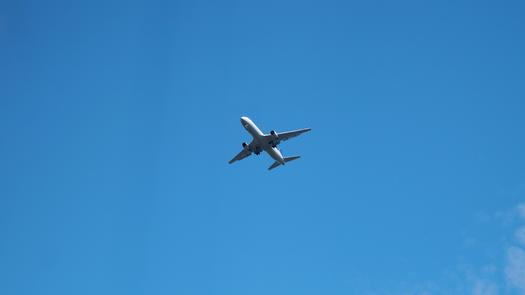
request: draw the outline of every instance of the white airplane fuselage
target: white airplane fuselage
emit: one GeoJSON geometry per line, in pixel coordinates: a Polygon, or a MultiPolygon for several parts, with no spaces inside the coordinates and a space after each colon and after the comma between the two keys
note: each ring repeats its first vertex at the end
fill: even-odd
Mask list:
{"type": "Polygon", "coordinates": [[[281,153],[277,148],[270,145],[265,138],[265,134],[260,130],[250,118],[243,116],[240,120],[243,126],[250,134],[253,138],[257,145],[261,147],[265,151],[276,161],[283,165],[286,163],[281,153]]]}

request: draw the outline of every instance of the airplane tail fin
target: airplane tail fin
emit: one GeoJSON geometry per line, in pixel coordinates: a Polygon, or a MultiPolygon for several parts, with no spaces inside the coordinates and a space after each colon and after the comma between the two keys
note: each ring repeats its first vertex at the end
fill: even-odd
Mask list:
{"type": "MultiPolygon", "coordinates": [[[[285,163],[295,160],[301,157],[299,156],[294,156],[290,157],[285,157],[284,159],[285,163]]],[[[271,170],[279,166],[280,165],[282,164],[276,161],[267,169],[270,170],[271,170]]]]}

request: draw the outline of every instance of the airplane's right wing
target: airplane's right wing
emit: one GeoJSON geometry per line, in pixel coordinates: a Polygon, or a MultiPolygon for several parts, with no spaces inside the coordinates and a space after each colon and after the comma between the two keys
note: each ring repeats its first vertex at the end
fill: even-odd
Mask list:
{"type": "Polygon", "coordinates": [[[251,155],[253,153],[250,151],[254,149],[254,142],[252,141],[253,142],[249,144],[250,149],[247,149],[243,148],[243,150],[237,154],[234,158],[229,161],[229,164],[232,164],[233,162],[241,160],[251,155]]]}
{"type": "Polygon", "coordinates": [[[229,161],[229,164],[232,164],[233,162],[241,160],[251,155],[251,152],[244,149],[242,151],[237,154],[234,158],[229,161]]]}

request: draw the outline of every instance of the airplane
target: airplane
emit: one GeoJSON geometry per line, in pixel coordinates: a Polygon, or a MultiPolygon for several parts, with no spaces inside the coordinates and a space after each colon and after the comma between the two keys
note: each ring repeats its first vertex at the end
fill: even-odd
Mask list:
{"type": "Polygon", "coordinates": [[[254,153],[258,156],[262,151],[266,151],[275,161],[267,170],[271,170],[281,165],[285,165],[285,163],[298,159],[301,156],[284,157],[277,147],[281,142],[297,136],[311,130],[311,128],[306,128],[290,131],[277,133],[273,129],[269,134],[265,134],[255,125],[251,119],[243,115],[240,119],[242,125],[250,134],[253,138],[250,144],[243,142],[242,144],[243,150],[237,154],[234,158],[229,161],[229,164],[244,159],[254,153]]]}

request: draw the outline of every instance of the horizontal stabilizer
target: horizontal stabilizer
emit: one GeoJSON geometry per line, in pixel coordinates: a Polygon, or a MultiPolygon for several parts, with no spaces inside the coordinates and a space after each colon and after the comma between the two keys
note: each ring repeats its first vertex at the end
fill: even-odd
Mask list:
{"type": "Polygon", "coordinates": [[[276,161],[267,169],[270,170],[271,170],[275,168],[280,165],[282,165],[278,162],[276,161]]]}
{"type": "Polygon", "coordinates": [[[297,159],[301,157],[299,156],[294,156],[290,157],[285,157],[284,160],[285,162],[289,162],[297,159]]]}
{"type": "MultiPolygon", "coordinates": [[[[290,157],[285,157],[284,159],[285,163],[295,160],[301,157],[299,156],[294,156],[290,157]]],[[[271,170],[279,166],[280,165],[282,164],[276,161],[267,169],[270,170],[271,170]]]]}

